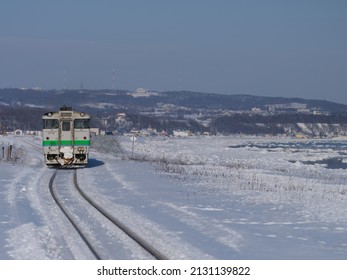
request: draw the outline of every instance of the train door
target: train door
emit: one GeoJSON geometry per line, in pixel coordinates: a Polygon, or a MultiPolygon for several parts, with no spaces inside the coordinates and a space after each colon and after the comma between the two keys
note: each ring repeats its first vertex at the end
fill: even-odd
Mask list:
{"type": "Polygon", "coordinates": [[[66,120],[62,119],[60,123],[59,136],[59,143],[60,157],[64,160],[64,164],[70,164],[74,157],[73,152],[73,145],[74,147],[73,138],[74,140],[73,133],[73,121],[71,120],[66,120]]]}

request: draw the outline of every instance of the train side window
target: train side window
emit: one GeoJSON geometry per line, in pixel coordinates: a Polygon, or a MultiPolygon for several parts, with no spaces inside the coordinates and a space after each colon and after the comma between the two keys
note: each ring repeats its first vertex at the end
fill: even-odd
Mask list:
{"type": "Polygon", "coordinates": [[[43,129],[55,129],[59,128],[59,123],[58,119],[44,119],[43,122],[43,129]]]}
{"type": "Polygon", "coordinates": [[[74,122],[74,128],[77,129],[85,129],[89,128],[89,120],[87,119],[75,119],[74,122]]]}
{"type": "Polygon", "coordinates": [[[63,121],[62,124],[62,130],[65,131],[70,131],[70,122],[66,121],[63,121]]]}

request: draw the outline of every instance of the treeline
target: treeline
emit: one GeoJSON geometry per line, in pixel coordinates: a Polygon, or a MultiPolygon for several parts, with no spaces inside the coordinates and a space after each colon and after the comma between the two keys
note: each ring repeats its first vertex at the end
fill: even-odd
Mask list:
{"type": "Polygon", "coordinates": [[[6,106],[2,106],[4,107],[0,107],[0,132],[12,131],[16,129],[29,130],[40,130],[42,127],[42,115],[48,110],[41,108],[36,108],[16,106],[12,107],[6,106]]]}
{"type": "MultiPolygon", "coordinates": [[[[159,131],[164,131],[170,134],[174,130],[188,130],[194,133],[210,132],[214,134],[220,133],[227,134],[241,133],[248,134],[277,134],[290,133],[294,131],[300,132],[301,127],[301,123],[310,128],[313,135],[328,134],[334,134],[347,133],[347,114],[318,115],[293,113],[289,114],[265,115],[256,115],[244,113],[220,116],[216,116],[209,122],[196,119],[188,119],[183,116],[157,116],[149,114],[144,115],[139,113],[128,113],[124,122],[116,122],[114,112],[108,120],[108,126],[103,125],[103,117],[97,117],[96,114],[91,114],[92,118],[91,126],[101,128],[107,131],[112,131],[116,130],[126,132],[132,129],[145,129],[150,127],[159,131]],[[319,124],[325,124],[324,130],[319,124]],[[333,128],[336,124],[341,128],[333,128]],[[315,124],[310,126],[309,124],[315,124]]],[[[42,122],[42,115],[51,109],[43,108],[15,106],[0,106],[0,133],[17,129],[28,130],[41,130],[42,122]]]]}
{"type": "Polygon", "coordinates": [[[160,132],[164,131],[172,135],[173,130],[188,130],[194,133],[209,131],[209,129],[204,126],[197,121],[192,119],[186,119],[182,117],[169,117],[171,116],[164,117],[162,116],[160,117],[152,115],[144,115],[129,113],[126,118],[126,126],[115,122],[109,121],[109,127],[103,127],[102,123],[92,119],[92,124],[94,124],[98,127],[111,131],[116,130],[124,132],[130,131],[132,129],[138,129],[138,130],[150,128],[154,129],[160,132]]]}
{"type": "Polygon", "coordinates": [[[244,113],[242,114],[237,114],[217,117],[215,120],[215,123],[222,123],[232,121],[230,122],[243,123],[301,123],[325,123],[332,124],[336,123],[343,124],[347,123],[347,114],[318,115],[311,114],[295,113],[286,114],[268,115],[257,115],[244,113]]]}
{"type": "Polygon", "coordinates": [[[234,133],[257,134],[275,134],[286,133],[285,126],[291,124],[295,125],[299,123],[310,124],[326,124],[330,125],[335,124],[343,125],[347,124],[347,115],[343,114],[329,115],[296,114],[284,114],[265,116],[261,115],[239,114],[217,117],[210,124],[211,131],[215,133],[234,133]]]}

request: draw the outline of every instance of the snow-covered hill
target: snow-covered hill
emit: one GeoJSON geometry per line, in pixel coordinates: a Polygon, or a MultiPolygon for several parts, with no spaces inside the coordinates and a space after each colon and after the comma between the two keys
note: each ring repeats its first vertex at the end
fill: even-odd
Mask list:
{"type": "MultiPolygon", "coordinates": [[[[109,141],[109,145],[121,144],[121,148],[108,149],[106,145],[94,145],[89,166],[77,171],[80,186],[117,216],[122,217],[129,227],[143,236],[172,259],[347,259],[347,216],[346,211],[347,201],[346,168],[327,169],[326,159],[339,158],[342,167],[347,144],[343,139],[331,140],[306,140],[228,137],[182,138],[138,138],[133,148],[130,139],[124,137],[109,141]]],[[[40,139],[7,136],[0,138],[0,144],[5,147],[11,143],[15,151],[20,151],[15,161],[0,160],[0,259],[92,259],[91,255],[72,227],[55,204],[48,191],[48,183],[54,170],[45,167],[40,152],[34,149],[29,143],[40,146],[40,139]]],[[[68,170],[60,172],[61,191],[79,219],[90,232],[90,237],[101,246],[108,237],[117,250],[104,250],[104,258],[117,259],[146,259],[146,255],[87,209],[83,210],[82,201],[63,184],[71,175],[68,170]]]]}

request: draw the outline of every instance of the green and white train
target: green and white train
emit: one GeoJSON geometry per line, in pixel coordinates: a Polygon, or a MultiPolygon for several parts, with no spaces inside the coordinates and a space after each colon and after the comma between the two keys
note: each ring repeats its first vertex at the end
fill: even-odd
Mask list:
{"type": "Polygon", "coordinates": [[[90,115],[82,112],[73,111],[71,107],[67,107],[63,106],[59,112],[48,112],[43,115],[42,143],[44,151],[44,158],[47,166],[84,166],[88,164],[90,140],[90,128],[89,123],[90,119],[90,115]]]}

